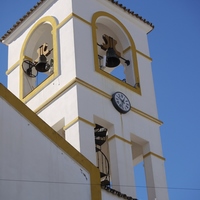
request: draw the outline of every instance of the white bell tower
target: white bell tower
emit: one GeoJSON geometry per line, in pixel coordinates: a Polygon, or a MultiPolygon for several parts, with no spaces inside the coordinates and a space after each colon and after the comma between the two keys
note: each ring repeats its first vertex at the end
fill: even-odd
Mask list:
{"type": "Polygon", "coordinates": [[[133,198],[137,198],[133,167],[139,163],[144,161],[148,200],[168,200],[168,195],[162,150],[159,127],[162,123],[158,118],[151,67],[151,59],[148,46],[147,34],[153,29],[153,25],[116,1],[104,0],[41,0],[38,4],[19,20],[13,28],[0,39],[9,46],[8,77],[8,89],[12,92],[71,144],[99,168],[102,176],[102,187],[108,190],[112,189],[133,198]]]}

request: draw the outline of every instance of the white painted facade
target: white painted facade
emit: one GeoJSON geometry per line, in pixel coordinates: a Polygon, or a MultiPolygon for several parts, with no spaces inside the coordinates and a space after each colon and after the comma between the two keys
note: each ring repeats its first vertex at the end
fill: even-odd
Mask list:
{"type": "MultiPolygon", "coordinates": [[[[159,127],[163,123],[158,118],[151,67],[151,60],[148,47],[147,33],[153,29],[150,25],[125,11],[118,6],[106,0],[47,0],[40,6],[9,36],[3,42],[9,46],[8,73],[8,89],[24,102],[29,108],[35,112],[50,126],[61,135],[82,154],[96,166],[96,159],[94,129],[96,123],[108,129],[107,149],[105,151],[110,163],[110,178],[114,189],[137,199],[134,177],[133,167],[143,160],[148,190],[148,200],[168,200],[168,194],[167,189],[160,189],[160,187],[167,188],[159,127]],[[131,64],[127,66],[122,62],[128,84],[112,77],[109,70],[102,71],[97,65],[98,61],[97,54],[103,54],[96,43],[102,43],[101,34],[107,34],[118,40],[117,47],[125,58],[130,60],[131,64]],[[27,76],[22,69],[23,59],[29,58],[36,59],[35,50],[46,41],[53,50],[51,56],[54,60],[54,72],[39,85],[35,85],[35,80],[27,76]],[[117,91],[124,93],[130,100],[132,107],[128,114],[120,114],[113,106],[111,102],[111,95],[117,91]],[[139,83],[140,87],[133,87],[139,83]]],[[[110,195],[102,191],[102,199],[118,199],[110,195]]],[[[73,170],[81,171],[76,166],[73,170]]],[[[68,174],[76,174],[72,171],[68,174]]],[[[79,179],[80,175],[74,178],[79,179]]]]}
{"type": "Polygon", "coordinates": [[[91,199],[90,179],[90,175],[86,169],[82,166],[73,158],[68,155],[54,143],[30,121],[4,99],[0,95],[0,128],[1,126],[0,136],[0,199],[11,200],[15,199],[18,200],[23,200],[27,199],[31,200],[38,199],[38,200],[47,199],[52,200],[57,199],[61,200],[68,199],[79,199],[81,194],[82,199],[91,199]]]}

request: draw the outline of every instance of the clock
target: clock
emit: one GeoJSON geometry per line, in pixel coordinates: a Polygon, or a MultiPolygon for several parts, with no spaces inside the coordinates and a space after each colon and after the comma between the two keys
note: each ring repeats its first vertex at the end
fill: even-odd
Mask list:
{"type": "Polygon", "coordinates": [[[123,114],[124,114],[130,111],[131,107],[131,104],[129,100],[126,96],[126,95],[120,92],[115,92],[112,96],[111,100],[113,105],[117,111],[123,114]]]}

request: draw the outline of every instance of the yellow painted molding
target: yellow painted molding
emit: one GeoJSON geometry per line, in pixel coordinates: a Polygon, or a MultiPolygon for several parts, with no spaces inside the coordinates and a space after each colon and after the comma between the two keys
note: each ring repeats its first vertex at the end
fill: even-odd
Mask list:
{"type": "Polygon", "coordinates": [[[71,19],[74,17],[75,17],[85,23],[91,26],[91,23],[86,20],[78,15],[74,13],[72,13],[68,15],[65,19],[60,22],[57,26],[58,29],[62,27],[64,25],[71,19]]]}
{"type": "MultiPolygon", "coordinates": [[[[20,60],[18,60],[13,66],[6,71],[6,75],[8,75],[16,68],[20,65],[20,60]]],[[[32,61],[32,58],[28,57],[29,56],[24,56],[25,57],[22,59],[26,59],[32,61]]]]}
{"type": "MultiPolygon", "coordinates": [[[[71,87],[77,83],[99,94],[105,97],[106,98],[111,99],[111,95],[101,90],[78,78],[73,78],[69,83],[64,86],[52,96],[43,103],[37,108],[33,111],[36,113],[39,113],[42,109],[54,100],[60,95],[71,87]]],[[[158,124],[161,125],[163,124],[163,122],[153,117],[152,116],[145,113],[144,112],[137,109],[133,107],[131,107],[131,111],[132,111],[149,120],[153,121],[153,122],[158,124]]]]}
{"type": "Polygon", "coordinates": [[[63,127],[64,132],[66,130],[79,121],[78,117],[74,119],[73,120],[63,127]]]}
{"type": "Polygon", "coordinates": [[[71,127],[72,126],[77,122],[78,122],[78,117],[77,117],[74,119],[73,120],[63,127],[63,129],[64,131],[71,127]]]}
{"type": "Polygon", "coordinates": [[[138,110],[137,108],[131,107],[131,111],[132,111],[142,116],[143,117],[148,119],[160,125],[164,124],[163,123],[163,122],[156,118],[152,117],[152,116],[147,114],[142,111],[138,110]]]}
{"type": "Polygon", "coordinates": [[[95,124],[83,118],[78,116],[79,117],[77,117],[62,128],[64,129],[62,130],[66,130],[79,121],[81,121],[93,127],[95,127],[95,124]]]}
{"type": "MultiPolygon", "coordinates": [[[[136,49],[136,53],[137,53],[151,61],[152,61],[152,58],[148,56],[140,51],[136,49]]],[[[127,48],[123,50],[123,54],[132,49],[131,48],[130,46],[128,47],[127,48]]]]}
{"type": "Polygon", "coordinates": [[[43,103],[36,109],[34,111],[35,113],[39,113],[43,108],[54,100],[60,95],[76,83],[76,78],[73,79],[64,86],[52,96],[43,103]]]}
{"type": "Polygon", "coordinates": [[[107,92],[105,92],[101,90],[96,87],[95,87],[92,85],[78,78],[76,78],[77,83],[78,83],[95,92],[109,99],[111,99],[111,95],[106,93],[107,92]]]}
{"type": "Polygon", "coordinates": [[[78,117],[79,120],[93,127],[95,127],[95,124],[89,121],[88,120],[81,117],[78,117]]]}
{"type": "MultiPolygon", "coordinates": [[[[82,80],[78,78],[76,78],[76,82],[88,88],[89,89],[93,90],[95,92],[109,99],[111,99],[111,95],[110,95],[99,89],[82,80]]],[[[164,124],[163,123],[163,122],[153,117],[152,116],[145,113],[133,107],[131,107],[131,111],[132,111],[152,121],[160,125],[164,124]]]]}
{"type": "Polygon", "coordinates": [[[94,165],[85,157],[72,146],[47,124],[36,114],[30,109],[21,101],[6,88],[1,84],[0,85],[0,98],[2,98],[16,110],[25,118],[28,120],[50,140],[59,148],[68,155],[85,169],[87,170],[90,175],[91,198],[93,200],[102,200],[101,195],[100,176],[100,172],[98,168],[94,165]]]}
{"type": "Polygon", "coordinates": [[[33,59],[25,55],[24,54],[23,60],[26,60],[33,61],[33,59]]]}
{"type": "Polygon", "coordinates": [[[82,80],[78,78],[74,78],[59,90],[52,96],[43,103],[37,108],[34,111],[35,113],[39,113],[42,109],[54,100],[60,95],[72,86],[77,83],[78,83],[95,92],[105,97],[110,99],[111,97],[112,96],[99,89],[82,80]]]}
{"type": "Polygon", "coordinates": [[[138,50],[136,50],[137,53],[151,61],[152,61],[152,58],[150,57],[138,50]]]}
{"type": "Polygon", "coordinates": [[[78,15],[74,13],[73,12],[73,16],[85,23],[91,26],[92,24],[83,18],[78,15]]]}
{"type": "Polygon", "coordinates": [[[112,135],[109,139],[108,137],[108,141],[112,140],[112,139],[116,138],[122,141],[131,145],[133,144],[129,141],[117,135],[112,135]]]}
{"type": "Polygon", "coordinates": [[[8,75],[16,68],[20,65],[20,61],[18,60],[15,64],[6,71],[6,75],[8,75]]]}
{"type": "Polygon", "coordinates": [[[113,81],[126,88],[132,91],[133,91],[138,94],[141,95],[141,91],[140,88],[136,88],[131,85],[126,83],[119,79],[114,76],[113,76],[106,72],[100,69],[95,70],[102,75],[113,81]]]}
{"type": "Polygon", "coordinates": [[[71,18],[72,20],[73,13],[70,14],[63,20],[57,25],[57,29],[61,28],[61,27],[67,23],[71,18]]]}
{"type": "Polygon", "coordinates": [[[152,152],[148,152],[147,154],[143,155],[143,159],[151,155],[152,155],[160,159],[165,161],[165,158],[159,155],[152,152]]]}
{"type": "Polygon", "coordinates": [[[131,48],[130,46],[128,47],[127,48],[123,50],[123,54],[124,54],[128,51],[132,49],[131,48]]]}

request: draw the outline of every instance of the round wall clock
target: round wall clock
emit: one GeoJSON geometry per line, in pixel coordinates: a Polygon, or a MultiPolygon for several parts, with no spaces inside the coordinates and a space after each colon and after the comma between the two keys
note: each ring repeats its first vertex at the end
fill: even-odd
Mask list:
{"type": "Polygon", "coordinates": [[[112,96],[111,100],[113,105],[117,111],[123,114],[124,114],[130,111],[131,107],[131,104],[129,100],[126,96],[126,95],[120,92],[115,92],[112,96]]]}

